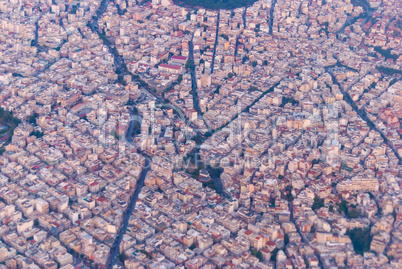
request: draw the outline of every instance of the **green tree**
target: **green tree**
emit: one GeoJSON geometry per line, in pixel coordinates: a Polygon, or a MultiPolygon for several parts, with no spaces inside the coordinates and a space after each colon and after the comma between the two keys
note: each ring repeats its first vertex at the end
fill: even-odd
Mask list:
{"type": "Polygon", "coordinates": [[[202,184],[204,188],[208,187],[214,190],[217,190],[217,186],[214,180],[211,180],[207,182],[203,182],[202,184]]]}
{"type": "Polygon", "coordinates": [[[31,115],[29,119],[29,123],[36,125],[36,120],[39,116],[36,112],[35,113],[31,115]]]}
{"type": "Polygon", "coordinates": [[[43,137],[44,133],[39,131],[34,131],[32,132],[31,132],[30,136],[37,136],[35,137],[39,138],[43,137]]]}
{"type": "Polygon", "coordinates": [[[254,249],[253,248],[252,255],[253,255],[259,259],[261,262],[262,260],[262,255],[261,251],[254,249]]]}
{"type": "Polygon", "coordinates": [[[191,61],[192,60],[188,59],[185,65],[186,70],[187,69],[190,69],[192,65],[191,61]]]}
{"type": "Polygon", "coordinates": [[[118,256],[121,262],[124,263],[124,261],[128,258],[126,254],[124,252],[120,254],[118,255],[120,256],[118,256]]]}
{"type": "Polygon", "coordinates": [[[280,249],[276,248],[271,252],[271,256],[270,261],[276,261],[276,257],[279,250],[280,249]]]}
{"type": "Polygon", "coordinates": [[[360,228],[356,228],[346,233],[350,238],[355,251],[358,254],[363,255],[363,253],[369,251],[371,242],[372,241],[372,237],[370,234],[370,229],[368,228],[364,229],[360,228]]]}
{"type": "Polygon", "coordinates": [[[289,238],[288,234],[285,234],[284,237],[284,241],[285,247],[289,242],[289,238]]]}
{"type": "Polygon", "coordinates": [[[197,133],[194,138],[194,142],[195,141],[197,145],[201,145],[202,143],[202,138],[200,134],[201,133],[197,133]]]}
{"type": "Polygon", "coordinates": [[[152,259],[152,256],[150,255],[151,254],[144,250],[139,250],[140,252],[144,254],[150,259],[152,259]]]}
{"type": "Polygon", "coordinates": [[[348,213],[348,211],[347,202],[344,200],[342,200],[338,205],[338,210],[341,214],[342,212],[346,214],[348,213]]]}
{"type": "Polygon", "coordinates": [[[270,197],[269,202],[270,206],[275,206],[275,200],[277,200],[273,197],[270,197]]]}
{"type": "Polygon", "coordinates": [[[222,35],[220,36],[226,40],[230,39],[229,38],[228,35],[224,34],[220,34],[222,35]]]}
{"type": "Polygon", "coordinates": [[[347,214],[349,218],[358,218],[360,215],[359,211],[355,208],[351,208],[353,209],[348,210],[348,213],[347,214]]]}
{"type": "Polygon", "coordinates": [[[208,172],[212,178],[220,178],[221,172],[222,174],[222,169],[218,167],[213,167],[210,165],[208,165],[207,168],[208,172]]]}
{"type": "Polygon", "coordinates": [[[322,207],[324,207],[324,199],[322,199],[316,196],[314,199],[314,202],[312,206],[312,210],[314,210],[314,211],[322,207]]]}

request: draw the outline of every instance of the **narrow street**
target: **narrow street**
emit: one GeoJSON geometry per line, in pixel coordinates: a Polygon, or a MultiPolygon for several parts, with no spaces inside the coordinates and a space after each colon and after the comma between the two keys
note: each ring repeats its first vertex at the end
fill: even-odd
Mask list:
{"type": "Polygon", "coordinates": [[[111,254],[109,258],[108,267],[108,268],[112,268],[115,263],[116,265],[116,260],[119,254],[119,248],[122,238],[126,231],[128,225],[129,219],[135,207],[136,202],[143,186],[144,185],[144,181],[148,171],[150,170],[150,163],[148,159],[148,158],[144,159],[146,160],[144,168],[138,181],[137,182],[136,188],[133,195],[132,196],[128,209],[124,215],[123,218],[123,223],[121,227],[120,228],[113,246],[111,249],[111,254]]]}
{"type": "Polygon", "coordinates": [[[269,34],[272,35],[273,33],[273,25],[274,15],[273,17],[274,12],[274,8],[276,4],[277,0],[273,0],[271,6],[270,12],[269,23],[269,34]]]}
{"type": "MultiPolygon", "coordinates": [[[[382,131],[380,131],[372,121],[368,118],[366,113],[364,110],[358,109],[358,107],[356,103],[351,99],[347,91],[343,90],[340,84],[335,78],[332,73],[332,70],[329,70],[330,73],[332,77],[332,82],[337,85],[338,85],[341,92],[342,92],[344,100],[348,103],[357,114],[358,115],[365,121],[366,121],[370,128],[375,130],[376,131],[381,135],[384,140],[384,141],[390,148],[399,160],[399,164],[401,164],[402,160],[398,153],[395,149],[390,143],[382,131]]],[[[352,88],[354,84],[350,86],[348,90],[352,88]]],[[[359,80],[361,79],[360,77],[359,80]]]]}
{"type": "MultiPolygon", "coordinates": [[[[236,62],[237,55],[238,51],[238,46],[240,45],[239,40],[240,36],[239,34],[236,38],[236,40],[234,56],[235,61],[233,62],[236,62]]],[[[247,8],[246,6],[242,15],[244,30],[246,27],[246,16],[247,8]]],[[[234,66],[234,63],[233,64],[232,66],[234,66]]]]}
{"type": "Polygon", "coordinates": [[[219,28],[220,14],[220,10],[218,10],[217,24],[216,31],[216,35],[213,51],[213,56],[211,66],[211,75],[214,71],[214,67],[216,52],[216,50],[219,38],[218,39],[219,28]]]}
{"type": "Polygon", "coordinates": [[[194,33],[193,33],[191,41],[189,45],[189,54],[191,65],[190,69],[191,75],[192,86],[193,100],[194,109],[197,111],[198,115],[201,115],[201,111],[199,107],[198,97],[197,90],[196,76],[195,69],[194,61],[193,48],[193,41],[194,33]]]}
{"type": "Polygon", "coordinates": [[[234,116],[232,119],[222,126],[215,130],[213,131],[215,132],[224,128],[230,124],[233,121],[238,118],[241,113],[246,112],[248,111],[250,107],[251,107],[256,103],[264,96],[268,93],[273,91],[274,88],[280,84],[280,81],[279,81],[268,89],[268,90],[264,92],[249,105],[244,109],[234,116]]]}
{"type": "Polygon", "coordinates": [[[336,34],[340,33],[344,33],[345,28],[353,24],[360,18],[364,19],[363,20],[361,24],[362,28],[367,21],[371,19],[373,15],[375,10],[370,8],[368,3],[366,1],[362,1],[363,5],[364,3],[363,10],[364,8],[364,13],[361,15],[357,17],[352,17],[348,18],[342,28],[337,31],[336,34]]]}
{"type": "MultiPolygon", "coordinates": [[[[128,208],[123,217],[123,223],[119,230],[117,235],[114,244],[111,249],[111,254],[108,261],[107,265],[108,268],[112,268],[115,263],[116,265],[116,260],[119,254],[119,248],[122,238],[126,231],[128,225],[129,219],[135,207],[136,202],[143,186],[144,185],[144,181],[148,171],[150,170],[150,162],[148,158],[145,158],[146,162],[140,177],[138,181],[134,192],[131,198],[128,208]]],[[[114,63],[119,73],[118,75],[121,80],[123,79],[124,75],[128,74],[134,76],[127,69],[126,65],[124,61],[115,48],[115,45],[101,33],[99,29],[98,20],[107,9],[110,0],[102,0],[102,1],[96,13],[88,23],[88,28],[89,26],[93,33],[97,33],[107,47],[114,58],[114,63]]],[[[126,139],[127,143],[131,143],[132,141],[133,126],[136,120],[132,118],[129,129],[126,139]]],[[[161,100],[157,96],[158,101],[161,100]]],[[[155,96],[156,97],[153,93],[149,93],[155,96]]],[[[132,117],[135,115],[131,115],[132,117]]]]}
{"type": "Polygon", "coordinates": [[[42,16],[42,14],[40,14],[40,15],[36,22],[35,23],[35,30],[34,35],[35,33],[35,38],[31,44],[33,46],[37,47],[39,52],[43,51],[48,52],[49,49],[38,44],[38,31],[40,27],[39,26],[39,22],[42,16]]]}
{"type": "Polygon", "coordinates": [[[92,19],[88,22],[87,26],[91,29],[92,32],[97,33],[99,37],[103,40],[104,44],[108,47],[109,51],[114,57],[114,62],[118,74],[119,80],[123,80],[124,75],[128,74],[128,71],[123,59],[122,58],[118,53],[113,43],[109,41],[109,39],[101,33],[99,28],[98,21],[102,14],[106,11],[109,4],[109,0],[102,0],[102,1],[97,11],[96,10],[96,15],[92,17],[92,19]]]}
{"type": "Polygon", "coordinates": [[[244,30],[246,28],[247,24],[246,19],[247,7],[245,7],[245,9],[242,15],[243,23],[244,30]]]}

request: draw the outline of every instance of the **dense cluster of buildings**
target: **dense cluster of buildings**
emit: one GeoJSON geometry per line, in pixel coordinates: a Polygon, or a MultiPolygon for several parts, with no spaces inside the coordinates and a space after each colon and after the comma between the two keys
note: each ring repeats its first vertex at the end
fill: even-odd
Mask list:
{"type": "MultiPolygon", "coordinates": [[[[64,268],[96,267],[132,268],[399,268],[402,261],[401,157],[402,153],[402,91],[401,2],[396,0],[378,1],[317,1],[261,0],[248,7],[231,10],[192,9],[174,5],[171,0],[129,1],[45,1],[5,0],[0,2],[0,110],[22,121],[13,129],[11,141],[6,141],[7,132],[0,131],[0,186],[0,268],[64,268]]],[[[12,127],[5,119],[0,118],[1,126],[12,127]]]]}

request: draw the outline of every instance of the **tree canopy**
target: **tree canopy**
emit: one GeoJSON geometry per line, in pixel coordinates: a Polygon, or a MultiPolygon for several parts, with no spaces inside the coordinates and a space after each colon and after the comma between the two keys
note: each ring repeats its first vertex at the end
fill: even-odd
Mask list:
{"type": "Polygon", "coordinates": [[[320,197],[315,197],[314,200],[314,202],[312,206],[312,210],[316,210],[322,207],[324,207],[324,199],[318,198],[320,197]]]}
{"type": "Polygon", "coordinates": [[[363,230],[362,228],[356,228],[352,230],[347,232],[347,234],[350,238],[352,242],[354,249],[357,254],[359,254],[363,255],[363,253],[369,251],[372,238],[370,234],[370,229],[367,228],[363,230]]]}

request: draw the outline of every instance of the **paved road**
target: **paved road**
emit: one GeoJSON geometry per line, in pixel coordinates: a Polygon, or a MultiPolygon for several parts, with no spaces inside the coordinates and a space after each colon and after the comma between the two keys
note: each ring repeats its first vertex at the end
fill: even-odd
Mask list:
{"type": "MultiPolygon", "coordinates": [[[[114,56],[114,63],[116,67],[116,68],[120,74],[118,74],[119,78],[119,80],[123,80],[124,75],[128,74],[126,64],[125,64],[123,59],[122,58],[118,53],[115,47],[115,45],[106,38],[102,38],[102,39],[104,43],[108,48],[110,53],[114,56]]],[[[100,37],[103,35],[100,31],[98,23],[98,20],[107,9],[107,8],[109,4],[109,0],[102,0],[102,1],[96,13],[88,23],[88,25],[92,31],[93,32],[97,33],[100,37]]]]}
{"type": "Polygon", "coordinates": [[[275,4],[276,4],[277,0],[273,0],[275,1],[272,1],[270,12],[269,25],[269,34],[272,35],[273,33],[273,24],[274,16],[273,16],[275,4]]]}
{"type": "Polygon", "coordinates": [[[217,24],[216,31],[216,39],[215,39],[213,55],[211,66],[211,75],[214,71],[214,65],[215,61],[216,49],[218,42],[219,25],[220,17],[220,10],[218,10],[217,24]]]}
{"type": "Polygon", "coordinates": [[[144,185],[144,181],[148,171],[150,170],[150,163],[148,159],[149,158],[145,158],[146,162],[144,168],[138,181],[136,187],[134,194],[132,196],[129,206],[128,210],[125,214],[123,218],[123,224],[119,231],[117,235],[117,238],[112,248],[111,249],[111,253],[110,260],[108,263],[108,268],[112,268],[116,263],[117,258],[119,254],[119,246],[121,242],[122,238],[126,231],[128,224],[129,219],[135,207],[136,202],[143,186],[144,185]]]}
{"type": "MultiPolygon", "coordinates": [[[[382,137],[384,141],[394,153],[395,155],[398,159],[400,164],[402,163],[402,159],[401,157],[395,149],[390,143],[382,131],[379,130],[376,126],[367,116],[364,110],[362,109],[358,109],[358,107],[356,103],[351,99],[348,93],[348,91],[343,90],[341,86],[335,78],[332,73],[330,69],[329,71],[332,76],[332,80],[334,84],[338,85],[340,90],[342,93],[344,97],[344,99],[362,119],[368,123],[369,127],[373,129],[379,133],[382,137]]],[[[349,88],[349,89],[354,86],[352,84],[349,88]]]]}
{"type": "Polygon", "coordinates": [[[199,107],[197,89],[196,78],[194,61],[193,48],[193,41],[194,33],[193,33],[191,41],[189,45],[189,55],[191,63],[191,75],[192,85],[193,99],[194,109],[197,111],[198,115],[201,115],[201,111],[199,107]]]}

